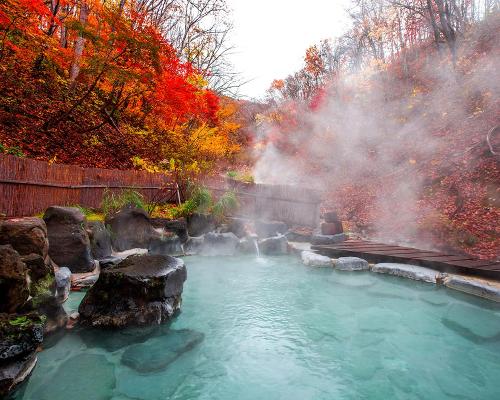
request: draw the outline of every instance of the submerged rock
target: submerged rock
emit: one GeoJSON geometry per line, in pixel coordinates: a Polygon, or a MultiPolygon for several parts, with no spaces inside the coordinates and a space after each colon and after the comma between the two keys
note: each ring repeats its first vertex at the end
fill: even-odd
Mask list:
{"type": "Polygon", "coordinates": [[[435,270],[427,268],[414,265],[395,263],[377,263],[372,268],[372,272],[387,274],[393,275],[409,279],[428,282],[431,283],[436,283],[442,281],[443,277],[443,274],[435,270]]]}
{"type": "Polygon", "coordinates": [[[285,236],[278,236],[274,237],[263,239],[258,242],[260,251],[262,254],[269,255],[278,255],[287,254],[288,248],[288,242],[285,236]]]}
{"type": "Polygon", "coordinates": [[[500,317],[493,313],[482,308],[470,306],[466,304],[457,303],[449,306],[448,310],[442,319],[443,324],[465,338],[475,343],[494,342],[500,341],[500,317]]]}
{"type": "Polygon", "coordinates": [[[333,261],[329,257],[320,255],[315,253],[311,251],[302,251],[301,254],[301,258],[304,265],[316,267],[333,267],[333,261]]]}
{"type": "Polygon", "coordinates": [[[180,330],[170,330],[163,336],[152,338],[143,343],[134,345],[126,349],[121,358],[121,363],[140,373],[149,373],[162,370],[182,355],[202,342],[205,334],[187,329],[180,330]]]}
{"type": "Polygon", "coordinates": [[[186,268],[183,261],[174,257],[159,255],[131,256],[115,266],[102,271],[97,281],[87,293],[79,306],[80,323],[94,326],[119,328],[131,325],[146,325],[165,321],[172,317],[176,311],[180,309],[183,284],[187,277],[186,268]]]}
{"type": "Polygon", "coordinates": [[[341,257],[333,261],[334,266],[337,270],[348,271],[352,271],[369,270],[369,263],[365,260],[360,258],[354,257],[341,257]]]}
{"type": "Polygon", "coordinates": [[[37,393],[37,400],[109,400],[112,396],[116,384],[113,364],[107,360],[105,356],[101,355],[84,353],[72,357],[59,366],[57,370],[46,382],[37,393]]]}
{"type": "Polygon", "coordinates": [[[75,207],[62,207],[54,206],[48,208],[44,215],[44,220],[47,226],[49,245],[49,254],[56,264],[62,267],[67,267],[73,272],[79,273],[84,272],[91,272],[94,268],[94,262],[91,254],[90,243],[87,231],[87,222],[85,217],[81,211],[75,207]]]}
{"type": "Polygon", "coordinates": [[[105,222],[111,232],[112,245],[115,250],[119,252],[131,249],[138,248],[148,249],[152,238],[161,236],[154,228],[152,223],[146,211],[140,208],[131,207],[127,207],[112,215],[106,218],[105,222]]]}
{"type": "Polygon", "coordinates": [[[446,287],[491,300],[498,302],[500,302],[500,283],[467,276],[454,275],[450,275],[443,281],[446,287]]]}
{"type": "Polygon", "coordinates": [[[329,235],[324,235],[316,234],[311,237],[311,244],[316,245],[325,245],[339,243],[344,241],[348,238],[347,237],[344,233],[339,233],[341,234],[329,235]]]}

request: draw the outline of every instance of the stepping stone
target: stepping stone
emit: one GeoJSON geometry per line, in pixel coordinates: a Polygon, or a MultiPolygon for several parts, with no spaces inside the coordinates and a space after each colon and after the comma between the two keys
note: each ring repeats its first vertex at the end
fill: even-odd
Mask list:
{"type": "Polygon", "coordinates": [[[355,257],[341,257],[333,261],[335,269],[343,271],[360,271],[369,269],[369,265],[367,261],[363,259],[355,257]]]}
{"type": "Polygon", "coordinates": [[[414,280],[427,282],[431,283],[435,283],[442,280],[445,276],[441,273],[432,269],[413,265],[396,263],[377,263],[372,268],[372,272],[392,275],[414,280]]]}

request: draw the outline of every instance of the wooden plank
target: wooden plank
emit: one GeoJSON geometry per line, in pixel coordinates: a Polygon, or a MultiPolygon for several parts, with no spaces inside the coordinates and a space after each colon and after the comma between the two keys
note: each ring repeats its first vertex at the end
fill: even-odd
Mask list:
{"type": "Polygon", "coordinates": [[[448,261],[476,261],[467,256],[454,256],[444,255],[436,253],[436,255],[423,257],[421,258],[422,260],[435,261],[447,262],[448,261]]]}

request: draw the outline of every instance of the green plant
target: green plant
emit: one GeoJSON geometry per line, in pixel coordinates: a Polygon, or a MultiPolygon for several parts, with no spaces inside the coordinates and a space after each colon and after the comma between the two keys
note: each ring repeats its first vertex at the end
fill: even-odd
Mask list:
{"type": "Polygon", "coordinates": [[[195,186],[190,192],[190,199],[187,201],[190,202],[187,207],[190,208],[194,207],[194,211],[201,213],[209,213],[213,205],[213,200],[212,195],[209,189],[203,186],[195,186]]]}
{"type": "Polygon", "coordinates": [[[20,147],[17,146],[11,147],[6,146],[0,143],[0,153],[4,153],[12,155],[19,157],[25,157],[25,155],[20,147]]]}
{"type": "Polygon", "coordinates": [[[137,190],[129,189],[116,193],[108,189],[104,191],[101,207],[102,211],[106,215],[116,212],[123,208],[128,206],[132,206],[144,209],[145,207],[144,197],[137,190]]]}
{"type": "Polygon", "coordinates": [[[9,320],[9,324],[12,326],[23,327],[27,327],[32,321],[25,316],[20,316],[13,319],[9,320]]]}
{"type": "Polygon", "coordinates": [[[227,174],[228,177],[231,178],[236,179],[238,175],[239,174],[235,171],[228,171],[227,174]]]}
{"type": "Polygon", "coordinates": [[[85,216],[88,222],[89,221],[103,221],[104,219],[104,215],[92,209],[88,208],[78,205],[74,206],[77,207],[85,216]]]}
{"type": "Polygon", "coordinates": [[[219,220],[223,220],[227,215],[233,212],[237,209],[239,205],[237,197],[235,191],[228,191],[223,194],[215,204],[212,210],[213,215],[219,220]]]}

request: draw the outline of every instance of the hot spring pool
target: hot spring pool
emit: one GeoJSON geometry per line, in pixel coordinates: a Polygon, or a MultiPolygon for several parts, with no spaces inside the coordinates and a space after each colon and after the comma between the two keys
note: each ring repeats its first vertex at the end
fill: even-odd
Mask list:
{"type": "MultiPolygon", "coordinates": [[[[152,400],[179,399],[248,400],[393,399],[500,399],[500,307],[496,304],[428,284],[363,272],[350,273],[308,268],[292,257],[258,259],[252,256],[217,258],[187,257],[188,276],[183,297],[182,313],[168,326],[112,333],[81,330],[66,334],[58,341],[50,339],[30,380],[15,395],[15,399],[36,400],[152,400]]],[[[75,294],[66,307],[75,308],[82,295],[75,294]]]]}

